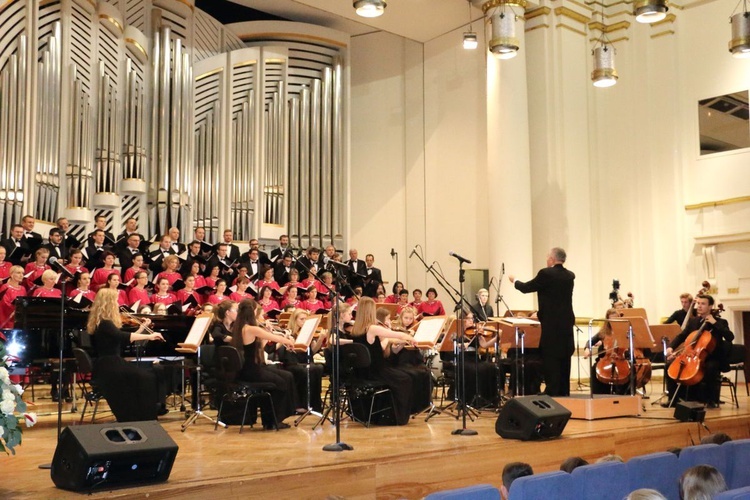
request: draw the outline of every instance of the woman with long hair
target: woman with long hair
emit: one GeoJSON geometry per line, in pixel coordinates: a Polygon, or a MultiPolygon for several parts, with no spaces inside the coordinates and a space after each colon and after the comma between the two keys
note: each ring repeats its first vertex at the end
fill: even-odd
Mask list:
{"type": "MultiPolygon", "coordinates": [[[[431,405],[432,399],[431,370],[426,366],[424,357],[421,351],[417,349],[405,349],[404,343],[390,343],[390,355],[387,360],[391,365],[405,372],[411,377],[414,389],[411,412],[416,414],[431,405]]],[[[416,332],[416,321],[417,311],[412,307],[406,306],[399,314],[393,325],[393,330],[407,333],[413,337],[416,332]]],[[[406,297],[408,298],[408,291],[406,297]]]]}
{"type": "MultiPolygon", "coordinates": [[[[244,354],[244,362],[240,375],[240,379],[250,382],[268,382],[274,384],[274,389],[270,391],[273,402],[273,407],[279,428],[289,428],[288,424],[283,423],[284,419],[294,414],[296,396],[293,376],[288,372],[270,367],[265,364],[263,341],[282,343],[290,348],[294,348],[294,342],[290,339],[272,333],[258,325],[257,318],[257,303],[251,299],[245,299],[239,303],[237,318],[232,328],[232,345],[244,354]]],[[[261,419],[265,429],[274,429],[274,422],[269,407],[261,405],[261,419]]]]}
{"type": "Polygon", "coordinates": [[[369,369],[369,378],[383,380],[389,387],[393,395],[395,420],[397,425],[404,425],[408,423],[412,406],[412,381],[408,374],[387,364],[385,360],[381,342],[386,339],[392,339],[414,345],[413,337],[403,332],[396,332],[378,324],[376,317],[376,305],[373,299],[369,297],[362,297],[358,304],[357,315],[351,335],[354,341],[362,344],[370,351],[371,363],[369,369]]]}
{"type": "MultiPolygon", "coordinates": [[[[583,358],[588,359],[592,354],[591,344],[593,341],[593,347],[598,348],[596,357],[592,364],[590,378],[591,387],[594,394],[626,394],[629,389],[629,377],[627,377],[627,382],[623,384],[616,384],[606,383],[600,380],[597,376],[597,368],[598,364],[604,357],[608,357],[612,360],[611,369],[614,371],[616,366],[623,366],[630,363],[625,362],[625,351],[627,346],[619,346],[615,350],[612,327],[610,322],[605,322],[602,327],[585,345],[583,358]],[[621,361],[619,364],[613,361],[621,361]]],[[[619,309],[611,308],[606,311],[605,316],[606,319],[616,319],[620,317],[619,309]]],[[[609,362],[605,361],[605,364],[609,366],[609,362]]],[[[624,374],[618,374],[624,377],[624,374]]]]}
{"type": "Polygon", "coordinates": [[[238,303],[231,300],[225,300],[214,307],[213,311],[214,319],[210,332],[210,334],[214,344],[217,348],[222,345],[230,344],[232,340],[232,327],[237,317],[238,309],[238,303]]]}
{"type": "Polygon", "coordinates": [[[69,261],[67,265],[65,266],[71,274],[81,273],[90,271],[82,265],[83,255],[81,250],[73,248],[74,249],[70,249],[68,256],[69,261]]]}
{"type": "MultiPolygon", "coordinates": [[[[82,298],[84,298],[93,303],[96,294],[90,289],[90,276],[88,272],[83,272],[75,276],[71,287],[68,291],[68,297],[71,298],[73,303],[80,303],[82,298]],[[77,299],[80,295],[81,299],[77,299]]],[[[80,308],[86,306],[78,306],[80,308]]]]}
{"type": "Polygon", "coordinates": [[[127,362],[120,356],[123,346],[132,342],[142,340],[164,340],[161,334],[156,332],[143,333],[151,321],[145,319],[136,332],[129,333],[121,330],[122,324],[118,302],[118,295],[115,289],[103,288],[97,293],[88,318],[87,331],[91,336],[98,355],[94,362],[93,372],[92,376],[97,380],[108,403],[118,421],[122,422],[146,420],[155,420],[159,411],[164,409],[159,397],[157,377],[154,373],[127,362]]]}
{"type": "MultiPolygon", "coordinates": [[[[313,411],[322,412],[322,403],[321,396],[322,386],[323,366],[313,362],[312,356],[319,351],[328,335],[325,332],[312,340],[309,352],[296,352],[287,348],[284,353],[279,353],[279,360],[285,369],[292,373],[295,381],[297,392],[306,407],[308,402],[313,411]],[[307,374],[309,362],[309,402],[308,399],[308,379],[307,374]]],[[[303,325],[309,316],[309,311],[302,309],[295,309],[289,320],[289,326],[292,337],[297,338],[303,325]]]]}

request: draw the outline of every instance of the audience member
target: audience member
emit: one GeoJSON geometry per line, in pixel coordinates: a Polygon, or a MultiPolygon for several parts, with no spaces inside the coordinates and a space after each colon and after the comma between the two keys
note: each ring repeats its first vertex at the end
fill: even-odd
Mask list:
{"type": "Polygon", "coordinates": [[[628,495],[624,500],[667,500],[667,498],[657,490],[645,488],[635,490],[628,495]]]}
{"type": "Polygon", "coordinates": [[[505,465],[502,472],[502,478],[501,495],[504,500],[508,499],[510,489],[513,481],[518,478],[521,477],[533,475],[532,467],[529,464],[521,462],[512,462],[505,465]]]}
{"type": "Polygon", "coordinates": [[[608,454],[603,456],[596,460],[596,463],[609,462],[620,462],[620,463],[624,462],[623,458],[619,455],[613,454],[608,454]]]}
{"type": "Polygon", "coordinates": [[[680,496],[681,500],[710,500],[717,494],[727,490],[727,486],[723,477],[717,469],[708,465],[698,465],[688,469],[682,474],[679,484],[680,496]]]}
{"type": "Polygon", "coordinates": [[[701,439],[700,444],[716,444],[720,445],[726,442],[732,441],[732,438],[724,432],[717,432],[719,433],[710,434],[706,436],[701,439]]]}
{"type": "Polygon", "coordinates": [[[565,472],[570,473],[576,468],[584,465],[588,465],[590,463],[584,459],[580,457],[570,457],[561,463],[560,470],[565,472]]]}

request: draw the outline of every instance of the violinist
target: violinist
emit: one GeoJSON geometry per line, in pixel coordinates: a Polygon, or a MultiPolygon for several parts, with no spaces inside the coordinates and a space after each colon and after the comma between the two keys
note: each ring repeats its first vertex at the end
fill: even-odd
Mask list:
{"type": "Polygon", "coordinates": [[[124,422],[148,420],[155,420],[158,414],[167,413],[160,394],[158,377],[155,373],[126,362],[121,356],[122,347],[129,343],[142,340],[164,340],[161,334],[156,332],[144,333],[151,321],[145,319],[134,333],[121,331],[122,323],[115,290],[104,288],[97,293],[88,319],[87,330],[91,336],[98,355],[94,362],[93,373],[118,422],[124,422]]]}
{"type": "MultiPolygon", "coordinates": [[[[591,341],[598,350],[597,356],[591,367],[590,383],[594,394],[627,394],[629,387],[629,378],[630,366],[627,362],[624,355],[624,345],[616,348],[613,343],[611,323],[605,322],[604,326],[598,331],[586,345],[584,349],[584,359],[588,359],[591,354],[591,341]],[[598,368],[605,366],[616,373],[618,366],[626,372],[618,375],[627,378],[627,382],[619,384],[612,382],[612,378],[607,379],[603,374],[598,374],[598,368]]],[[[609,308],[604,316],[608,319],[616,319],[621,316],[616,308],[609,308]]]]}
{"type": "MultiPolygon", "coordinates": [[[[308,360],[308,352],[296,352],[291,349],[279,350],[278,358],[285,370],[291,372],[294,377],[297,393],[305,403],[309,394],[309,404],[313,411],[322,412],[322,401],[321,396],[322,386],[323,366],[313,362],[312,355],[318,352],[328,336],[327,332],[313,339],[310,346],[308,360]],[[308,386],[308,362],[309,366],[309,389],[308,386]]],[[[292,313],[289,322],[291,337],[296,338],[309,315],[308,311],[301,309],[297,309],[292,313]]],[[[306,406],[297,404],[298,407],[306,406]]]]}
{"type": "MultiPolygon", "coordinates": [[[[424,357],[421,351],[417,349],[406,349],[403,342],[390,343],[390,356],[386,359],[389,364],[407,373],[412,380],[413,391],[411,400],[412,404],[411,410],[412,414],[420,412],[431,405],[431,370],[426,366],[424,357]]],[[[415,309],[407,305],[399,314],[392,327],[393,331],[400,331],[414,336],[417,326],[416,317],[417,313],[415,309]]],[[[406,293],[405,297],[408,302],[408,290],[400,290],[406,293]]],[[[400,297],[404,297],[403,293],[400,297]]]]}
{"type": "MultiPolygon", "coordinates": [[[[729,328],[728,322],[717,315],[717,311],[713,310],[714,298],[707,294],[698,294],[695,299],[695,304],[697,316],[689,320],[686,328],[673,339],[666,351],[668,363],[675,360],[680,347],[694,339],[692,333],[698,331],[702,326],[704,332],[709,332],[716,344],[713,349],[707,349],[707,355],[701,364],[704,376],[697,386],[697,394],[691,394],[695,391],[688,391],[691,400],[696,400],[707,404],[708,408],[718,408],[720,402],[721,376],[722,369],[728,369],[728,359],[734,335],[729,328]]],[[[668,381],[668,392],[673,395],[678,383],[670,377],[668,381]]]]}
{"type": "Polygon", "coordinates": [[[488,348],[493,347],[496,341],[497,332],[484,331],[484,322],[475,323],[473,312],[465,311],[464,322],[465,333],[471,339],[466,343],[465,362],[465,402],[473,406],[480,406],[475,402],[480,401],[484,403],[495,403],[498,395],[497,374],[497,367],[495,363],[483,360],[479,356],[479,348],[488,348]]]}
{"type": "Polygon", "coordinates": [[[214,309],[214,322],[210,334],[214,344],[217,347],[231,343],[232,339],[232,328],[233,324],[236,319],[238,310],[238,303],[230,300],[225,300],[218,304],[214,309]]]}

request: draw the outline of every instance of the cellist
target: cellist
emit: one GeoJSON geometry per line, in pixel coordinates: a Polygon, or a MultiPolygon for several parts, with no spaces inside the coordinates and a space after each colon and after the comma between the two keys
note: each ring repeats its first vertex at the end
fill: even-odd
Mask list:
{"type": "MultiPolygon", "coordinates": [[[[679,347],[692,338],[691,333],[700,329],[705,322],[704,331],[709,332],[717,344],[706,356],[702,364],[702,368],[704,375],[702,381],[698,383],[696,391],[691,391],[690,399],[705,403],[708,408],[718,408],[720,400],[721,380],[721,372],[728,362],[728,355],[734,335],[729,328],[727,321],[716,316],[716,312],[712,308],[714,301],[713,296],[706,294],[698,294],[695,299],[696,317],[691,318],[682,332],[673,339],[666,351],[668,363],[674,360],[678,353],[679,347]]],[[[677,387],[677,381],[668,377],[668,392],[673,395],[677,387]]]]}

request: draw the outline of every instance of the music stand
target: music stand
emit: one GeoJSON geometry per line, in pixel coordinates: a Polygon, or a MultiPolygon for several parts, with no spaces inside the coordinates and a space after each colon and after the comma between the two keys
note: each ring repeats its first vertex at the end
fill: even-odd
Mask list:
{"type": "Polygon", "coordinates": [[[652,349],[655,345],[648,323],[644,317],[625,317],[620,319],[612,319],[608,320],[611,325],[613,337],[616,342],[623,342],[619,345],[627,345],[629,350],[629,361],[631,365],[630,382],[630,394],[635,396],[635,383],[636,373],[634,355],[634,349],[652,349]]]}
{"type": "MultiPolygon", "coordinates": [[[[455,317],[448,317],[443,327],[444,332],[442,340],[438,349],[439,352],[449,352],[454,353],[454,370],[457,370],[456,355],[457,350],[456,337],[457,326],[455,317]]],[[[433,405],[425,419],[427,421],[434,416],[445,412],[458,419],[458,414],[454,414],[452,407],[458,406],[458,393],[454,389],[454,399],[447,405],[437,407],[433,405]]],[[[445,390],[445,383],[443,386],[443,395],[445,390]]],[[[472,416],[469,417],[473,420],[472,416]]]]}
{"type": "Polygon", "coordinates": [[[516,385],[514,395],[525,395],[525,347],[538,348],[540,343],[541,335],[541,325],[539,321],[534,320],[527,318],[522,318],[504,317],[498,323],[501,330],[501,343],[510,343],[516,346],[515,373],[515,379],[516,385]]]}
{"type": "Polygon", "coordinates": [[[664,357],[663,368],[663,380],[662,395],[650,404],[654,405],[657,404],[662,400],[669,395],[666,384],[667,374],[667,359],[666,351],[669,344],[675,337],[681,333],[681,326],[676,323],[672,323],[668,324],[651,325],[651,331],[654,337],[659,339],[662,347],[662,352],[664,357]]]}
{"type": "Polygon", "coordinates": [[[322,317],[319,315],[308,316],[299,332],[294,347],[295,351],[301,351],[306,352],[306,400],[307,404],[305,412],[294,421],[294,426],[297,427],[308,415],[312,414],[318,417],[322,417],[322,413],[313,410],[311,403],[311,388],[310,369],[313,362],[313,356],[311,347],[311,343],[315,332],[319,325],[322,317]]]}
{"type": "Polygon", "coordinates": [[[186,338],[184,343],[179,343],[175,351],[184,354],[196,354],[196,389],[199,393],[195,395],[196,406],[181,426],[181,431],[183,432],[200,417],[208,420],[213,423],[226,427],[226,425],[207,415],[202,411],[202,407],[200,395],[201,379],[201,346],[213,318],[212,314],[201,314],[196,317],[186,338]]]}

